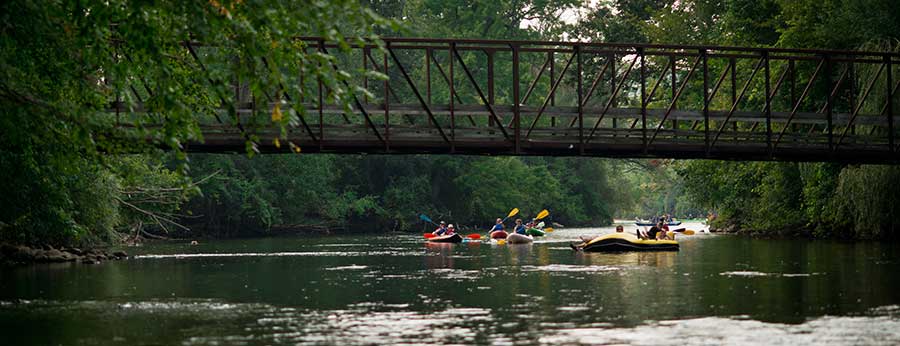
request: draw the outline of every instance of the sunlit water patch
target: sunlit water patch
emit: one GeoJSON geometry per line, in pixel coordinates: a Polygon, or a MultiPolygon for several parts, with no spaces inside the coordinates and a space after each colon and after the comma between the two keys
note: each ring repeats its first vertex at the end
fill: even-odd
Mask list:
{"type": "Polygon", "coordinates": [[[552,264],[551,265],[535,266],[522,266],[522,271],[539,271],[552,272],[575,273],[602,273],[617,272],[625,269],[626,268],[621,266],[599,265],[574,265],[552,264]]]}
{"type": "Polygon", "coordinates": [[[900,320],[889,316],[845,317],[827,316],[810,320],[801,324],[789,324],[769,323],[745,319],[712,317],[682,320],[653,322],[631,328],[577,328],[556,330],[538,340],[544,345],[667,345],[680,346],[703,345],[897,345],[900,341],[900,320]]]}
{"type": "Polygon", "coordinates": [[[809,277],[818,275],[822,275],[822,273],[770,273],[754,271],[729,271],[718,274],[722,276],[737,277],[809,277]]]}

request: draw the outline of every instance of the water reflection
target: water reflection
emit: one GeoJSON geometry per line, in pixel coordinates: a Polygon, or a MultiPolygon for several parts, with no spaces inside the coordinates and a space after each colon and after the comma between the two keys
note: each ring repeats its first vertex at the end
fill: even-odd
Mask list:
{"type": "Polygon", "coordinates": [[[892,344],[897,343],[900,276],[894,275],[900,246],[880,243],[853,244],[770,240],[712,236],[683,238],[680,252],[602,254],[574,252],[562,246],[585,230],[557,230],[533,245],[425,244],[415,236],[293,238],[208,242],[198,249],[168,244],[135,249],[140,259],[89,266],[35,266],[0,269],[0,330],[4,345],[76,344],[81,345],[253,345],[469,344],[530,345],[624,344],[628,345],[665,344],[892,344]]]}
{"type": "Polygon", "coordinates": [[[632,265],[649,266],[663,268],[669,268],[674,266],[678,258],[678,252],[666,251],[664,252],[634,252],[612,253],[593,253],[577,252],[575,256],[577,263],[592,265],[632,265]]]}
{"type": "Polygon", "coordinates": [[[453,268],[454,259],[453,255],[456,244],[450,243],[439,243],[425,242],[426,256],[423,257],[426,268],[432,269],[443,268],[453,268]]]}

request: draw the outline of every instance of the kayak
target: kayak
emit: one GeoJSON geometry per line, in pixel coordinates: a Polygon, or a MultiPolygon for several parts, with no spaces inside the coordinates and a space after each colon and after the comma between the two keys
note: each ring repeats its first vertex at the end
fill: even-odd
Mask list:
{"type": "Polygon", "coordinates": [[[495,231],[490,233],[490,238],[495,239],[506,239],[508,235],[507,232],[500,230],[499,231],[495,231]]]}
{"type": "Polygon", "coordinates": [[[428,242],[439,243],[459,243],[463,241],[463,238],[457,233],[453,233],[455,234],[435,237],[428,239],[428,242]]]}
{"type": "MultiPolygon", "coordinates": [[[[638,226],[644,226],[651,227],[656,225],[654,222],[646,220],[636,220],[635,223],[638,226]]],[[[670,221],[666,224],[669,226],[678,226],[682,224],[682,222],[680,221],[670,221]]]]}
{"type": "Polygon", "coordinates": [[[530,228],[526,230],[526,234],[529,235],[536,237],[545,235],[545,232],[536,228],[530,228]]]}
{"type": "Polygon", "coordinates": [[[582,249],[587,252],[613,252],[636,251],[678,251],[679,247],[678,242],[674,240],[643,240],[630,233],[614,233],[602,236],[594,239],[585,244],[582,249]]]}
{"type": "Polygon", "coordinates": [[[531,243],[533,242],[533,238],[532,236],[524,235],[516,233],[510,233],[507,237],[506,239],[507,243],[514,244],[518,244],[531,243]]]}

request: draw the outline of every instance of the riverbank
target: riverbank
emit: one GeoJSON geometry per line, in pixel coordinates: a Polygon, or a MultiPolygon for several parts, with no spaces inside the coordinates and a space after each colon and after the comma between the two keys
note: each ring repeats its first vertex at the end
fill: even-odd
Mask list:
{"type": "Polygon", "coordinates": [[[91,249],[82,249],[71,247],[64,247],[57,249],[50,245],[45,245],[32,247],[22,245],[0,244],[0,265],[17,265],[37,263],[58,263],[69,262],[87,264],[97,264],[106,261],[128,259],[128,254],[124,251],[119,250],[113,251],[97,248],[91,249]]]}
{"type": "MultiPolygon", "coordinates": [[[[730,234],[747,236],[755,238],[771,238],[794,239],[852,239],[848,237],[844,238],[831,235],[816,234],[813,230],[806,227],[793,227],[785,229],[773,230],[761,230],[748,228],[732,223],[723,224],[714,222],[709,228],[710,233],[725,234],[730,234]]],[[[854,240],[865,240],[867,239],[851,238],[854,240]]]]}

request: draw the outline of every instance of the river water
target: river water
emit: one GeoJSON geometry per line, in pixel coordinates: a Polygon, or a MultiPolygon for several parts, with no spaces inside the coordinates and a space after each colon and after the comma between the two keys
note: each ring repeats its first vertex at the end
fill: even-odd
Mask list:
{"type": "Polygon", "coordinates": [[[279,238],[212,241],[193,246],[183,243],[154,244],[127,250],[137,258],[94,265],[59,264],[0,269],[0,345],[331,345],[416,344],[551,345],[707,345],[730,344],[767,345],[825,344],[900,345],[900,246],[893,244],[792,240],[757,240],[734,236],[701,234],[680,237],[680,252],[604,254],[572,252],[567,243],[580,236],[612,232],[610,228],[593,229],[560,229],[531,245],[493,245],[489,243],[427,244],[414,235],[279,238]]]}

